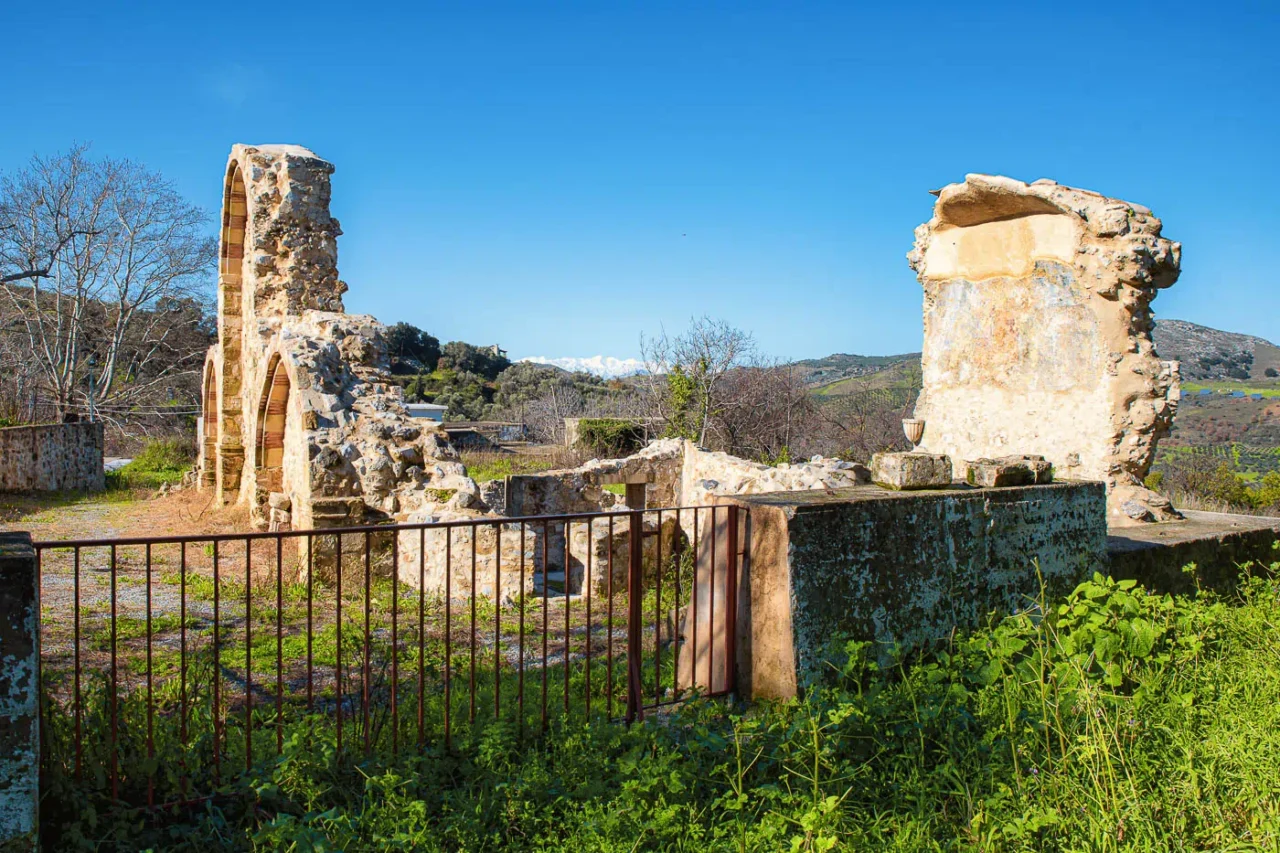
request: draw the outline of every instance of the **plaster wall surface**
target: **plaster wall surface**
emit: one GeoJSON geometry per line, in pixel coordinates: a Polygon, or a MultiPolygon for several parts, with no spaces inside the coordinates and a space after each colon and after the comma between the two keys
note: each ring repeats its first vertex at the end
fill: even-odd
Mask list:
{"type": "Polygon", "coordinates": [[[0,428],[0,491],[61,491],[68,490],[101,491],[106,487],[103,460],[103,425],[99,423],[71,423],[0,428]]]}
{"type": "Polygon", "coordinates": [[[1143,487],[1159,439],[1168,433],[1179,396],[1177,362],[1160,362],[1151,339],[1151,299],[1178,278],[1181,246],[1161,236],[1162,223],[1145,207],[1043,180],[1028,184],[999,176],[971,175],[939,192],[932,220],[916,229],[916,244],[908,258],[924,289],[923,387],[914,415],[925,422],[922,450],[952,457],[958,478],[964,478],[969,460],[1010,455],[1042,455],[1051,462],[1059,478],[1099,480],[1107,484],[1109,517],[1113,526],[1178,518],[1168,501],[1143,487]]]}

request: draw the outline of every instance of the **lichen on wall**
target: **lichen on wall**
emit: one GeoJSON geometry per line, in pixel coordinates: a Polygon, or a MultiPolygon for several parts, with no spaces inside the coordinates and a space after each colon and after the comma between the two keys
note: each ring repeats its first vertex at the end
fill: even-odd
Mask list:
{"type": "Polygon", "coordinates": [[[1061,478],[1100,480],[1107,485],[1109,521],[1116,525],[1177,518],[1168,501],[1143,487],[1159,439],[1168,433],[1179,396],[1176,362],[1161,362],[1153,348],[1151,300],[1178,278],[1181,246],[1161,236],[1162,223],[1145,207],[1043,180],[1030,184],[998,176],[970,175],[940,191],[932,220],[916,229],[915,247],[908,257],[924,288],[923,388],[914,414],[926,422],[922,449],[951,456],[963,477],[964,460],[1019,454],[1045,455],[1061,478]]]}

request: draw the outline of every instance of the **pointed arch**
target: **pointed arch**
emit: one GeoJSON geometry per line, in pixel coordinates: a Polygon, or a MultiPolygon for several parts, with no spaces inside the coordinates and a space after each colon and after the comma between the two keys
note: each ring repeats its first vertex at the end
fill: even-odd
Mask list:
{"type": "Polygon", "coordinates": [[[240,165],[234,158],[228,167],[224,183],[218,293],[218,343],[221,361],[218,443],[215,484],[219,501],[234,500],[240,488],[245,454],[242,435],[243,407],[241,396],[243,377],[243,263],[248,222],[248,199],[240,165]]]}
{"type": "Polygon", "coordinates": [[[287,367],[279,354],[274,354],[269,361],[264,385],[259,400],[255,454],[256,481],[258,489],[266,492],[286,490],[283,475],[286,433],[288,425],[292,384],[287,367]]]}

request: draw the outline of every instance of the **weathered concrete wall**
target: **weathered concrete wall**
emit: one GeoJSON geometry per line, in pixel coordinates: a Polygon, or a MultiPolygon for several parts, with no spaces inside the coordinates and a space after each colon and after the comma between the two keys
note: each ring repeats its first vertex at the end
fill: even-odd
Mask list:
{"type": "Polygon", "coordinates": [[[921,450],[951,456],[962,480],[966,460],[1022,454],[1045,455],[1060,478],[1098,480],[1108,484],[1110,521],[1120,524],[1177,518],[1167,501],[1142,487],[1158,442],[1168,431],[1178,399],[1177,363],[1161,363],[1152,346],[1150,304],[1158,289],[1172,285],[1179,275],[1180,245],[1161,237],[1161,222],[1144,207],[1046,181],[1028,184],[1002,177],[970,175],[940,191],[931,221],[919,227],[909,260],[924,288],[923,388],[914,414],[926,422],[921,450]]]}
{"type": "MultiPolygon", "coordinates": [[[[1039,596],[1042,577],[1049,598],[1068,591],[1106,559],[1105,487],[1097,483],[1060,483],[1050,485],[995,489],[955,488],[934,491],[896,492],[868,486],[840,490],[776,493],[717,500],[734,502],[747,510],[745,564],[740,574],[738,620],[738,687],[746,696],[791,697],[819,677],[832,641],[845,638],[875,642],[883,652],[895,645],[912,649],[947,636],[953,629],[976,626],[991,611],[1007,612],[1031,605],[1039,596]]],[[[723,620],[700,627],[698,649],[687,644],[681,670],[690,673],[689,654],[696,658],[700,684],[719,685],[724,677],[723,620]],[[708,666],[706,643],[715,649],[716,660],[708,666]]],[[[713,587],[723,609],[723,582],[713,587]]],[[[684,637],[693,636],[686,623],[684,637]]]]}
{"type": "Polygon", "coordinates": [[[1184,519],[1155,527],[1126,527],[1113,530],[1108,539],[1108,555],[1111,575],[1116,578],[1136,580],[1149,590],[1163,593],[1190,594],[1198,589],[1212,589],[1228,594],[1239,583],[1243,565],[1252,564],[1255,569],[1267,569],[1274,564],[1280,564],[1280,518],[1262,517],[1186,510],[1184,519]]]}
{"type": "Polygon", "coordinates": [[[100,491],[105,488],[103,457],[103,427],[101,423],[76,423],[0,428],[0,491],[56,491],[71,490],[100,491]]]}
{"type": "Polygon", "coordinates": [[[5,850],[38,850],[39,751],[38,676],[39,648],[39,594],[35,552],[27,533],[0,533],[0,846],[5,850]]]}

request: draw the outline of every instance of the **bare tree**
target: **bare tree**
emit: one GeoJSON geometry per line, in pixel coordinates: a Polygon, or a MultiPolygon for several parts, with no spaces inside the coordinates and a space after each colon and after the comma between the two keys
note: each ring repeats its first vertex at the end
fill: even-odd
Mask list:
{"type": "Polygon", "coordinates": [[[197,373],[208,341],[207,320],[217,245],[205,213],[184,200],[167,180],[129,160],[89,159],[85,146],[51,158],[34,157],[26,169],[3,177],[0,188],[0,334],[17,337],[34,372],[40,393],[50,399],[59,418],[86,408],[91,393],[104,412],[124,415],[129,409],[171,397],[176,379],[197,373]]]}
{"type": "Polygon", "coordinates": [[[720,404],[720,392],[729,371],[754,365],[757,355],[756,345],[751,335],[722,321],[703,316],[692,321],[688,330],[677,336],[668,335],[664,329],[655,339],[641,338],[641,349],[648,377],[646,383],[654,416],[666,421],[669,433],[694,439],[705,446],[720,404]]]}

